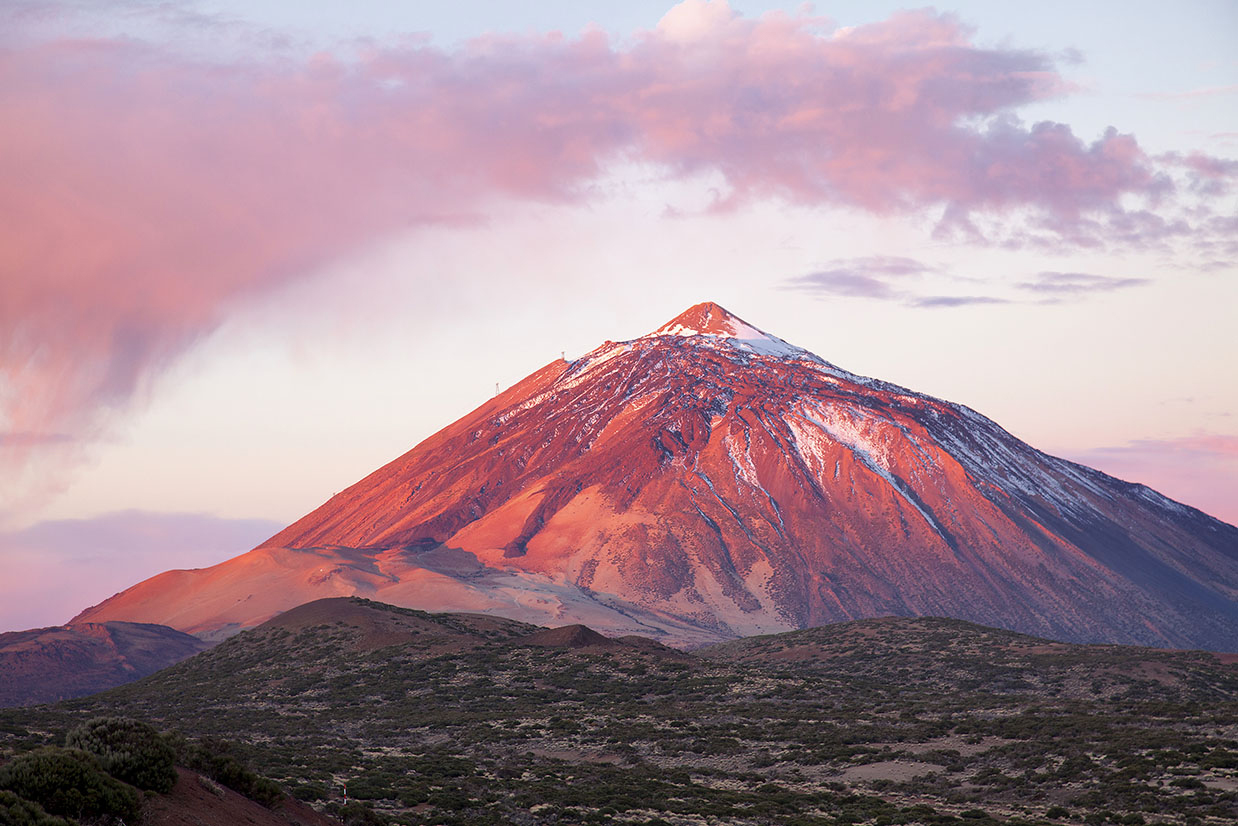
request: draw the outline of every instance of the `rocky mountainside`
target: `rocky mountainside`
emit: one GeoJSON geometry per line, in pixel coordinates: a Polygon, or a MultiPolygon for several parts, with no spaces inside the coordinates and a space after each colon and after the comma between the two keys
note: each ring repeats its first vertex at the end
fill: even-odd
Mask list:
{"type": "Polygon", "coordinates": [[[315,597],[356,594],[429,610],[479,611],[552,626],[578,622],[611,633],[639,633],[682,646],[880,615],[953,617],[1063,640],[1238,650],[1238,529],[1148,489],[1040,452],[964,406],[844,371],[707,303],[697,305],[649,335],[628,342],[607,342],[580,359],[553,362],[335,497],[251,552],[208,569],[162,573],[81,614],[79,619],[152,620],[204,636],[232,633],[315,597]]]}
{"type": "Polygon", "coordinates": [[[0,633],[0,707],[51,702],[90,694],[146,676],[204,650],[208,645],[197,638],[166,626],[118,621],[102,623],[87,622],[23,631],[0,633]]]}

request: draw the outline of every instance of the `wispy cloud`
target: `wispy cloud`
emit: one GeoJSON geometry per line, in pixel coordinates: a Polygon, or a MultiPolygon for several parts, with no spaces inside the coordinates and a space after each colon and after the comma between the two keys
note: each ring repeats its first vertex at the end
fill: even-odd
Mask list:
{"type": "MultiPolygon", "coordinates": [[[[1022,124],[1019,107],[1070,92],[1050,56],[1033,51],[978,46],[970,29],[953,16],[918,10],[842,31],[810,16],[739,17],[723,1],[691,1],[674,8],[658,27],[617,43],[596,30],[579,36],[487,36],[448,50],[421,41],[367,45],[359,52],[299,57],[262,51],[224,62],[127,37],[43,39],[18,30],[47,10],[64,18],[74,10],[53,4],[22,3],[0,35],[0,181],[0,387],[0,430],[86,434],[113,409],[124,409],[173,359],[220,323],[236,305],[291,281],[358,246],[408,228],[481,217],[497,197],[575,204],[597,197],[591,183],[616,162],[648,163],[674,178],[709,174],[723,181],[716,208],[735,209],[764,197],[892,214],[942,208],[944,230],[980,237],[979,218],[1029,214],[1053,244],[1087,244],[1111,236],[1131,243],[1190,230],[1152,211],[1174,191],[1173,178],[1129,136],[1113,130],[1090,142],[1059,123],[1022,124]]],[[[181,20],[163,4],[104,4],[209,38],[219,21],[181,20]]],[[[869,270],[820,276],[821,289],[879,292],[896,274],[869,270]]]]}
{"type": "Polygon", "coordinates": [[[1097,293],[1103,293],[1145,285],[1150,283],[1149,279],[1129,277],[1121,278],[1074,272],[1041,272],[1029,280],[1015,284],[1019,289],[1042,295],[1048,300],[1059,301],[1066,299],[1075,299],[1097,293]]]}
{"type": "Polygon", "coordinates": [[[1013,286],[1019,290],[1037,295],[1036,300],[997,294],[939,294],[932,292],[922,276],[935,275],[944,280],[963,281],[924,263],[909,258],[856,258],[832,261],[826,268],[803,275],[785,279],[781,284],[785,288],[806,292],[822,298],[835,297],[875,299],[926,309],[1026,303],[1057,303],[1081,300],[1094,295],[1148,284],[1149,279],[1128,277],[1122,278],[1074,272],[1042,272],[1013,286]]]}
{"type": "Polygon", "coordinates": [[[990,296],[952,296],[934,295],[910,298],[906,301],[912,306],[923,308],[947,308],[982,305],[997,305],[1013,303],[1008,299],[990,296]]]}
{"type": "Polygon", "coordinates": [[[862,257],[833,261],[827,268],[785,280],[784,286],[823,296],[840,296],[874,298],[886,300],[900,300],[905,294],[904,290],[894,282],[913,276],[918,276],[930,271],[930,267],[916,260],[902,257],[862,257]]]}
{"type": "Polygon", "coordinates": [[[840,297],[873,299],[892,302],[919,308],[946,308],[976,305],[1009,303],[1008,299],[991,296],[925,294],[921,282],[923,276],[939,272],[936,268],[917,260],[904,257],[885,257],[877,256],[834,260],[825,268],[807,274],[786,279],[781,283],[784,288],[806,292],[820,298],[840,297]]]}
{"type": "Polygon", "coordinates": [[[898,299],[902,293],[880,278],[853,271],[838,270],[817,271],[791,279],[792,285],[809,292],[822,295],[887,299],[898,299]]]}

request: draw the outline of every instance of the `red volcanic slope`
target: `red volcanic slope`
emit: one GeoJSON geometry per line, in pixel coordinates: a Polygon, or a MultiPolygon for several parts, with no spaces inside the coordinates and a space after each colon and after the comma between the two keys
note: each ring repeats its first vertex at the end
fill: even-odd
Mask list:
{"type": "Polygon", "coordinates": [[[966,407],[847,372],[747,324],[716,305],[701,303],[651,334],[630,342],[607,342],[579,360],[554,362],[343,492],[248,554],[207,569],[163,573],[83,613],[80,618],[155,621],[208,636],[251,625],[313,597],[355,594],[422,609],[482,611],[547,625],[582,623],[609,633],[641,633],[682,645],[888,614],[948,616],[1059,639],[1238,650],[1238,529],[1150,490],[1039,452],[966,407]]]}

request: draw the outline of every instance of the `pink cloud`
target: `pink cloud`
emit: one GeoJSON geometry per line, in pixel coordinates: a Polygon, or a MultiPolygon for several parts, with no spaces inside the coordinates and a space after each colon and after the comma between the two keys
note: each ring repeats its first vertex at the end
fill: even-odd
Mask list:
{"type": "MultiPolygon", "coordinates": [[[[821,20],[780,15],[744,20],[717,1],[684,5],[660,27],[618,45],[596,31],[578,37],[486,37],[449,51],[421,43],[371,47],[359,56],[320,54],[304,61],[283,55],[219,63],[130,39],[24,39],[14,34],[0,45],[0,216],[0,387],[0,432],[84,434],[145,391],[159,370],[243,302],[385,233],[483,214],[494,196],[561,202],[585,201],[592,181],[613,162],[633,159],[658,165],[673,177],[712,172],[726,179],[719,209],[770,196],[804,204],[847,205],[882,213],[946,206],[947,228],[967,227],[977,213],[1029,210],[1055,238],[1085,243],[1128,215],[1117,204],[1125,196],[1164,197],[1172,186],[1132,137],[1112,131],[1088,144],[1062,124],[1021,125],[1013,115],[1019,106],[1069,91],[1047,57],[1028,51],[977,48],[968,29],[951,16],[912,11],[848,31],[824,32],[821,20]]],[[[9,467],[31,458],[31,439],[0,440],[9,467]]]]}
{"type": "Polygon", "coordinates": [[[1194,152],[1184,155],[1177,153],[1164,153],[1156,159],[1165,166],[1175,166],[1185,171],[1187,186],[1191,191],[1212,199],[1227,195],[1231,191],[1233,183],[1238,180],[1238,161],[1216,157],[1198,152],[1194,152]]]}
{"type": "Polygon", "coordinates": [[[1229,523],[1238,525],[1238,436],[1219,434],[1204,434],[1171,439],[1150,439],[1136,440],[1123,445],[1097,448],[1070,457],[1128,481],[1140,482],[1174,499],[1189,504],[1229,523]]]}

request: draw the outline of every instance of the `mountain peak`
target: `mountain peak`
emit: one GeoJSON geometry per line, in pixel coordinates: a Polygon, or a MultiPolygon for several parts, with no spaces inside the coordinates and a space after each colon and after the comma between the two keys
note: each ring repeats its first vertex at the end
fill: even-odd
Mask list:
{"type": "Polygon", "coordinates": [[[785,358],[819,360],[807,351],[788,343],[753,326],[714,302],[701,302],[689,308],[656,330],[641,338],[678,337],[702,341],[698,337],[705,337],[704,342],[712,348],[720,344],[745,352],[785,358]]]}
{"type": "Polygon", "coordinates": [[[715,302],[703,302],[692,306],[653,332],[650,336],[676,335],[681,336],[706,335],[740,339],[769,338],[768,335],[739,318],[715,302]]]}
{"type": "MultiPolygon", "coordinates": [[[[1040,452],[968,408],[843,371],[742,321],[714,303],[695,305],[647,337],[604,344],[572,362],[553,362],[339,494],[253,551],[208,569],[162,573],[78,615],[80,620],[171,621],[202,635],[223,635],[319,596],[361,594],[434,611],[488,613],[526,622],[582,625],[615,636],[654,633],[685,646],[848,619],[893,615],[943,616],[1065,639],[1238,651],[1238,529],[1134,485],[1040,452]]],[[[555,644],[591,643],[580,627],[545,632],[555,644]]]]}

